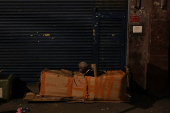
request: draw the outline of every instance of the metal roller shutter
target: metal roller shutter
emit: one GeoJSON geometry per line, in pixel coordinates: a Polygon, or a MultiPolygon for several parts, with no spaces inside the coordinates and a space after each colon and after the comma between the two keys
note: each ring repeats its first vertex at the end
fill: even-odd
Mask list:
{"type": "Polygon", "coordinates": [[[118,70],[123,69],[125,65],[125,61],[124,61],[126,57],[125,54],[125,46],[124,41],[125,43],[124,37],[124,33],[122,23],[124,23],[124,22],[121,18],[119,19],[112,19],[100,20],[99,23],[99,69],[104,70],[114,70],[112,69],[118,70]]]}
{"type": "Polygon", "coordinates": [[[98,10],[95,12],[101,11],[108,12],[126,12],[126,0],[98,0],[100,1],[92,0],[41,0],[1,0],[0,3],[0,65],[0,69],[4,69],[3,73],[11,73],[25,81],[30,82],[35,82],[39,80],[40,71],[41,71],[45,68],[58,70],[59,69],[77,70],[79,61],[85,61],[90,64],[95,63],[93,57],[93,45],[93,10],[95,4],[98,10]],[[50,34],[50,36],[42,36],[45,34],[50,34]]]}

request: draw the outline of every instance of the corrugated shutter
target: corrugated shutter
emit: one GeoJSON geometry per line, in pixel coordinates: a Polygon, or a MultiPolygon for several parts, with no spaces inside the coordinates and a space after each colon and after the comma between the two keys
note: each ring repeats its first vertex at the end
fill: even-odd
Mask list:
{"type": "Polygon", "coordinates": [[[123,28],[122,23],[125,23],[121,18],[119,19],[110,19],[100,20],[99,23],[99,69],[102,70],[121,70],[125,65],[124,59],[126,58],[125,53],[125,45],[124,32],[123,28]]]}
{"type": "Polygon", "coordinates": [[[41,72],[44,68],[53,69],[62,69],[62,68],[74,71],[77,70],[79,61],[85,61],[90,64],[93,63],[93,40],[93,12],[94,4],[98,5],[98,11],[115,12],[125,12],[126,8],[126,4],[125,0],[104,0],[100,1],[92,0],[87,1],[83,0],[24,0],[1,0],[0,3],[0,65],[0,69],[4,69],[3,73],[11,73],[25,81],[30,82],[34,82],[39,80],[40,70],[41,72]],[[45,34],[50,34],[50,36],[42,36],[45,34]]]}

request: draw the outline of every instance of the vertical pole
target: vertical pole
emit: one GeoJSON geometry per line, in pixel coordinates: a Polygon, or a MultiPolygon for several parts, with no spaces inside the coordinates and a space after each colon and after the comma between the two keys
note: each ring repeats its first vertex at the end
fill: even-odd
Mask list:
{"type": "Polygon", "coordinates": [[[93,64],[96,64],[96,70],[98,71],[99,66],[98,65],[98,61],[99,57],[98,59],[99,55],[98,53],[99,51],[99,39],[98,41],[99,35],[98,37],[99,29],[99,19],[97,11],[96,5],[94,5],[93,10],[93,64]]]}

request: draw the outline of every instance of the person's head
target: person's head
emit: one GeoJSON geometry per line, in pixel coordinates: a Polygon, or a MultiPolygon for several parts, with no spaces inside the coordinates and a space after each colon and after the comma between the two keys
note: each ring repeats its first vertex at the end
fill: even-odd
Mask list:
{"type": "Polygon", "coordinates": [[[79,72],[84,73],[88,70],[88,64],[85,62],[80,62],[79,65],[79,72]]]}

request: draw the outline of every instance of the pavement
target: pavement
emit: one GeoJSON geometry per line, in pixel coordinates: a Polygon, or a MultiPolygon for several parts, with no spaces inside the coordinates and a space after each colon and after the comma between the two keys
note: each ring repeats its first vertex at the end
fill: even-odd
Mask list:
{"type": "MultiPolygon", "coordinates": [[[[145,94],[134,94],[130,95],[132,96],[131,102],[125,103],[95,103],[91,104],[79,103],[75,103],[59,102],[55,102],[31,103],[26,102],[28,101],[23,101],[23,99],[14,99],[8,102],[4,103],[0,103],[0,113],[15,113],[17,108],[22,107],[26,107],[30,109],[30,112],[28,113],[170,113],[170,100],[169,96],[160,96],[162,95],[153,96],[145,94]]],[[[27,87],[36,93],[38,92],[38,88],[32,85],[31,87],[31,85],[27,87]]]]}

